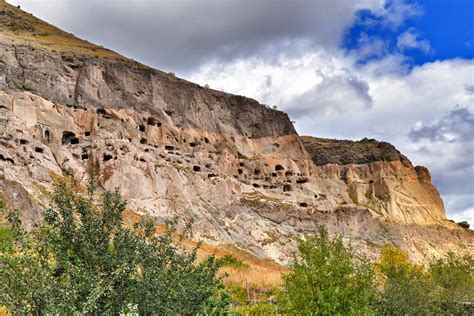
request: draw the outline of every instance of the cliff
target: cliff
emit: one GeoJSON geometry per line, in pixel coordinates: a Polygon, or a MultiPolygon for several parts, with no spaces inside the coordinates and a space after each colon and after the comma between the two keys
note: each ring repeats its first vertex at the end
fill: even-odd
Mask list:
{"type": "Polygon", "coordinates": [[[446,220],[442,200],[431,182],[428,169],[414,166],[390,144],[367,140],[356,142],[327,140],[298,136],[286,113],[268,108],[254,100],[209,89],[129,60],[115,53],[80,40],[0,1],[0,130],[0,195],[11,205],[22,209],[27,205],[24,216],[29,226],[40,219],[37,209],[48,199],[45,194],[58,175],[70,174],[83,185],[92,177],[102,189],[120,188],[128,203],[129,208],[139,214],[150,213],[160,221],[177,217],[180,228],[192,222],[194,238],[213,245],[234,245],[261,257],[266,257],[284,264],[292,257],[297,236],[315,232],[320,225],[326,225],[331,234],[340,234],[359,251],[374,257],[385,242],[392,242],[408,251],[413,259],[421,261],[432,255],[441,255],[449,251],[474,253],[474,237],[472,232],[446,220]],[[22,192],[20,200],[11,192],[22,192]]]}

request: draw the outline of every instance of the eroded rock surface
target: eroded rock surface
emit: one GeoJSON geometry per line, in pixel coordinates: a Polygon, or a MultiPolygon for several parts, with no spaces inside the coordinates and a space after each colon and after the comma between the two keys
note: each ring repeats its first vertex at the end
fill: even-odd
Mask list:
{"type": "Polygon", "coordinates": [[[45,189],[51,189],[54,177],[68,173],[83,185],[92,177],[102,189],[120,188],[130,209],[153,215],[161,221],[177,217],[180,227],[193,223],[193,237],[211,244],[234,244],[259,256],[270,258],[280,263],[288,263],[295,248],[295,238],[315,231],[324,224],[332,234],[340,234],[359,251],[374,257],[385,242],[392,242],[408,251],[413,259],[421,261],[432,255],[442,255],[449,251],[474,253],[474,237],[472,232],[446,220],[443,204],[426,168],[414,166],[390,144],[367,140],[356,142],[324,140],[298,136],[286,113],[270,109],[254,100],[209,89],[120,58],[91,57],[79,54],[63,54],[50,51],[35,42],[0,33],[0,189],[8,194],[14,186],[21,187],[33,206],[26,209],[32,213],[24,215],[33,222],[38,220],[37,207],[46,202],[45,189]]]}

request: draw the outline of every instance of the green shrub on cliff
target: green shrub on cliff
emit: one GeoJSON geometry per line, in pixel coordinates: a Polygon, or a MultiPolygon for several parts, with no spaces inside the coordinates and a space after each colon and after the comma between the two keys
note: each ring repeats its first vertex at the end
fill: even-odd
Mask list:
{"type": "Polygon", "coordinates": [[[156,237],[154,224],[150,221],[143,221],[131,228],[125,227],[121,216],[126,206],[118,192],[105,192],[99,202],[94,199],[94,187],[90,185],[87,193],[82,193],[61,181],[57,186],[53,195],[50,208],[44,211],[44,219],[40,226],[29,232],[22,229],[18,214],[10,212],[9,220],[15,241],[11,245],[13,252],[1,251],[0,256],[0,305],[4,305],[14,314],[104,314],[117,315],[124,312],[137,312],[141,314],[194,314],[204,311],[211,306],[221,306],[213,295],[222,283],[216,275],[219,265],[212,256],[198,263],[196,259],[196,249],[187,252],[173,241],[171,229],[165,236],[156,237]]]}

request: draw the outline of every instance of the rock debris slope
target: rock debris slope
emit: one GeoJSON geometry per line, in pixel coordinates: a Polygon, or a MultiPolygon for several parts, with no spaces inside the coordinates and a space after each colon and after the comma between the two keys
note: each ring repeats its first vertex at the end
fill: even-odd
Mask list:
{"type": "Polygon", "coordinates": [[[452,251],[473,254],[474,232],[446,220],[443,204],[426,168],[413,165],[390,144],[367,139],[357,142],[322,139],[298,136],[286,113],[270,109],[254,100],[209,89],[129,60],[115,53],[76,38],[0,1],[0,196],[14,207],[22,208],[27,225],[31,225],[40,219],[39,207],[46,201],[45,189],[50,189],[56,176],[69,174],[84,185],[92,176],[103,189],[120,188],[133,211],[151,214],[161,221],[177,217],[180,227],[193,223],[193,237],[211,244],[233,244],[258,256],[270,258],[281,264],[288,263],[295,248],[295,238],[315,231],[324,224],[332,234],[340,234],[358,251],[374,257],[384,243],[392,242],[408,251],[413,259],[420,261],[452,251]]]}

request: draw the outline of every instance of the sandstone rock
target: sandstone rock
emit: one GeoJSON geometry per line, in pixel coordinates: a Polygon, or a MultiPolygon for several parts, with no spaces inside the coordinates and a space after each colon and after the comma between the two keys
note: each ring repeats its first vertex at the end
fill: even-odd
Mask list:
{"type": "Polygon", "coordinates": [[[428,170],[422,167],[415,167],[390,144],[369,140],[358,142],[323,140],[298,136],[286,113],[270,109],[254,100],[209,89],[127,60],[117,54],[96,57],[78,52],[56,53],[36,42],[6,33],[0,35],[0,164],[4,177],[0,182],[0,193],[15,202],[14,194],[21,195],[19,208],[28,210],[25,215],[31,223],[40,219],[38,209],[46,199],[42,192],[51,189],[55,175],[70,174],[84,186],[91,177],[104,189],[120,188],[128,203],[128,208],[155,216],[160,221],[176,218],[180,228],[193,222],[193,236],[210,244],[232,244],[281,263],[288,263],[294,253],[296,237],[316,232],[320,225],[325,225],[331,234],[339,234],[358,251],[375,257],[383,244],[390,241],[408,251],[412,258],[421,262],[432,255],[441,256],[449,251],[474,253],[474,234],[446,220],[442,200],[431,182],[428,170]]]}

